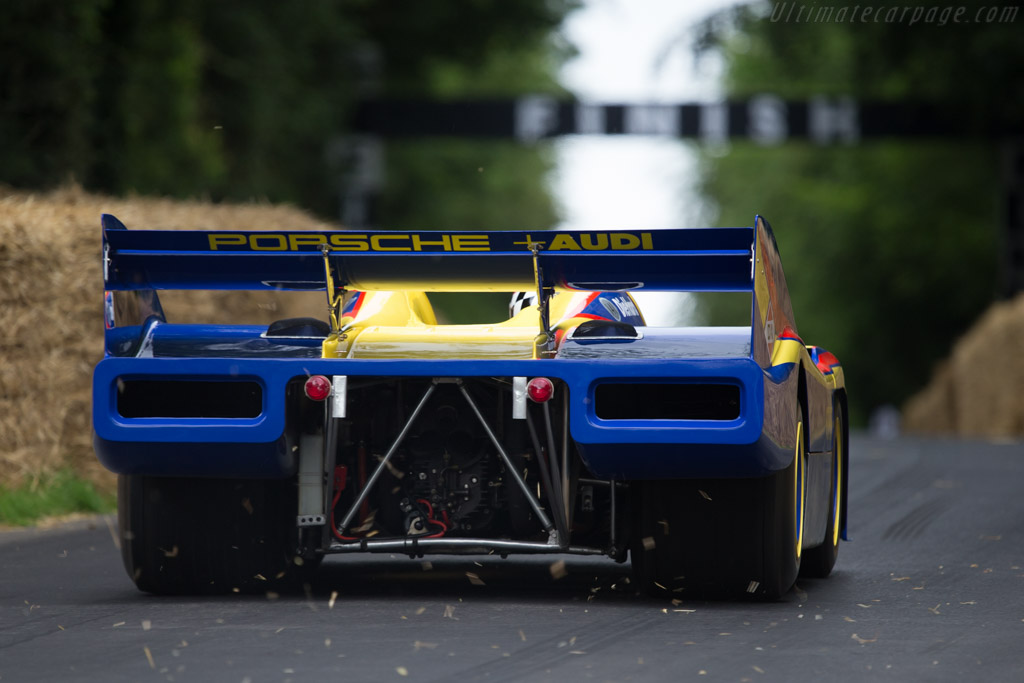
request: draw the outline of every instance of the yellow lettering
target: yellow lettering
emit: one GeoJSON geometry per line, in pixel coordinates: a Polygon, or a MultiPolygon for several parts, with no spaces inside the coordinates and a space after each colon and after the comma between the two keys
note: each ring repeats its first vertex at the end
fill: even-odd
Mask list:
{"type": "Polygon", "coordinates": [[[612,233],[611,238],[612,250],[629,250],[636,249],[641,243],[639,238],[634,235],[626,233],[612,233]]]}
{"type": "Polygon", "coordinates": [[[547,250],[580,250],[580,246],[574,240],[571,235],[565,234],[558,234],[552,241],[547,250]]]}
{"type": "Polygon", "coordinates": [[[652,236],[650,232],[641,233],[641,240],[643,249],[649,250],[653,249],[653,245],[652,236]]]}
{"type": "Polygon", "coordinates": [[[590,250],[604,250],[608,248],[608,237],[606,234],[600,233],[596,235],[591,235],[585,233],[581,235],[580,239],[583,249],[590,250]],[[593,240],[596,236],[596,242],[593,240]]]}
{"type": "Polygon", "coordinates": [[[371,249],[375,251],[410,251],[410,247],[388,247],[382,246],[382,240],[407,240],[410,238],[406,235],[372,235],[370,239],[371,249]]]}
{"type": "Polygon", "coordinates": [[[414,234],[412,237],[412,247],[414,251],[422,251],[422,246],[442,246],[444,251],[451,251],[452,249],[451,238],[447,235],[441,235],[440,241],[424,240],[419,234],[414,234]]]}
{"type": "Polygon", "coordinates": [[[218,250],[218,246],[225,245],[240,246],[246,244],[246,236],[239,234],[212,234],[208,235],[210,250],[218,250]]]}
{"type": "Polygon", "coordinates": [[[254,250],[287,250],[287,242],[285,236],[280,234],[252,234],[249,239],[250,248],[254,250]],[[265,243],[270,242],[270,246],[261,245],[261,241],[265,243]]]}
{"type": "Polygon", "coordinates": [[[319,234],[315,234],[311,235],[289,235],[288,237],[290,250],[294,251],[298,251],[300,246],[307,245],[317,245],[326,243],[326,236],[319,234]]]}
{"type": "Polygon", "coordinates": [[[455,251],[490,251],[489,237],[486,235],[452,235],[452,249],[455,251]]]}
{"type": "Polygon", "coordinates": [[[332,234],[330,237],[330,245],[341,251],[369,251],[369,246],[366,240],[367,234],[332,234]]]}

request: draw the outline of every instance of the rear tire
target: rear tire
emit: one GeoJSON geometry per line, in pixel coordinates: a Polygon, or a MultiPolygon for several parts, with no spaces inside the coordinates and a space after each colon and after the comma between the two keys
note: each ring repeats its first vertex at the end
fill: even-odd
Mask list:
{"type": "Polygon", "coordinates": [[[158,594],[222,593],[235,590],[247,592],[266,590],[294,576],[304,561],[296,560],[297,533],[294,521],[297,507],[295,485],[289,480],[234,480],[170,478],[120,475],[118,486],[118,513],[121,532],[121,553],[126,571],[140,590],[158,594]]]}
{"type": "Polygon", "coordinates": [[[678,480],[635,482],[631,487],[633,524],[630,552],[634,579],[642,592],[652,595],[698,594],[715,597],[747,596],[765,600],[775,600],[786,594],[794,584],[800,567],[800,543],[806,448],[800,423],[796,456],[788,468],[763,478],[751,479],[678,480]]]}
{"type": "Polygon", "coordinates": [[[841,405],[837,402],[834,406],[833,467],[830,492],[830,511],[825,538],[821,545],[804,552],[800,575],[812,578],[824,578],[830,575],[837,559],[842,528],[842,498],[844,494],[843,470],[846,456],[846,436],[841,405]]]}

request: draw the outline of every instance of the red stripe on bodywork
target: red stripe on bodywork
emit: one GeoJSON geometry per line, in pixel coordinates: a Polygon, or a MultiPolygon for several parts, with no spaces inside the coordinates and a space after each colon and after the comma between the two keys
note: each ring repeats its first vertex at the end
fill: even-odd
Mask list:
{"type": "Polygon", "coordinates": [[[813,347],[812,352],[812,356],[818,369],[824,374],[830,374],[833,372],[832,368],[841,364],[835,355],[830,352],[818,349],[817,347],[813,347]]]}
{"type": "Polygon", "coordinates": [[[581,312],[587,308],[600,294],[600,292],[593,292],[571,313],[563,316],[561,320],[567,320],[572,318],[581,316],[581,312]]]}
{"type": "Polygon", "coordinates": [[[790,326],[786,326],[783,330],[779,337],[781,339],[788,339],[802,342],[802,340],[795,332],[790,326]]]}
{"type": "Polygon", "coordinates": [[[355,297],[355,303],[350,311],[346,315],[353,318],[357,317],[363,303],[365,299],[365,292],[358,292],[355,297]]]}

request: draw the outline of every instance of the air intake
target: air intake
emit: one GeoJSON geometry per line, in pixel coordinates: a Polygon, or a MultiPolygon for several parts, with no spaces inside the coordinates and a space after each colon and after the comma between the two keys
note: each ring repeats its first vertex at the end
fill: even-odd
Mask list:
{"type": "Polygon", "coordinates": [[[738,386],[726,384],[660,383],[608,383],[597,386],[595,394],[595,409],[598,418],[605,420],[714,420],[725,421],[737,419],[740,415],[740,390],[738,386]]]}
{"type": "Polygon", "coordinates": [[[122,380],[118,381],[117,410],[124,418],[256,418],[262,413],[262,387],[258,382],[232,380],[216,381],[160,380],[122,380]]]}

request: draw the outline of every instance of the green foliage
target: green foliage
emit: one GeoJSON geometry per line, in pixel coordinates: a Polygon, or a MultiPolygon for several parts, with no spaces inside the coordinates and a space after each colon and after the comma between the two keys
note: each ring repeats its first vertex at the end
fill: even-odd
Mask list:
{"type": "MultiPolygon", "coordinates": [[[[771,220],[779,241],[801,337],[835,352],[844,363],[854,420],[862,422],[873,408],[884,403],[899,404],[926,382],[935,364],[949,353],[952,343],[991,302],[997,290],[999,227],[999,162],[996,140],[981,138],[956,141],[877,141],[848,146],[817,147],[802,142],[769,148],[734,143],[724,155],[705,153],[703,192],[719,209],[719,225],[751,225],[755,210],[771,220]]],[[[739,97],[767,91],[797,100],[816,95],[851,95],[864,99],[926,101],[956,107],[979,130],[1006,122],[1024,110],[1024,93],[1010,75],[1024,71],[1024,48],[1014,24],[927,25],[771,22],[768,16],[743,9],[708,21],[701,47],[717,46],[726,57],[728,93],[739,97]]],[[[825,2],[814,6],[841,7],[845,3],[825,2]]]]}
{"type": "Polygon", "coordinates": [[[525,93],[547,93],[560,94],[565,92],[555,79],[558,66],[572,54],[565,46],[545,41],[525,49],[506,50],[491,54],[483,62],[475,64],[455,63],[440,64],[429,73],[427,83],[433,97],[441,99],[471,95],[478,98],[516,96],[525,93]]]}
{"type": "MultiPolygon", "coordinates": [[[[5,3],[0,38],[0,181],[21,187],[46,188],[74,177],[89,189],[115,193],[131,192],[244,200],[255,197],[296,203],[323,214],[336,215],[340,182],[325,153],[330,141],[344,134],[353,102],[367,95],[507,95],[530,90],[552,90],[559,53],[550,35],[575,3],[571,0],[476,0],[466,3],[413,3],[390,0],[337,0],[286,2],[271,0],[77,0],[12,0],[5,3]]],[[[491,167],[490,184],[506,164],[497,161],[498,152],[482,151],[474,165],[491,167]]],[[[441,203],[449,188],[436,185],[431,204],[441,203]]],[[[401,174],[403,153],[398,152],[388,170],[401,174]]],[[[514,160],[507,167],[519,173],[526,162],[514,160]]],[[[526,194],[531,202],[541,194],[532,187],[526,194]]],[[[540,188],[544,176],[534,175],[533,184],[540,188]]]]}
{"type": "Polygon", "coordinates": [[[429,297],[440,324],[481,324],[502,322],[508,318],[508,307],[511,297],[510,293],[479,293],[448,292],[444,293],[429,293],[429,297]]]}
{"type": "Polygon", "coordinates": [[[206,190],[224,174],[224,166],[215,134],[201,119],[202,99],[200,34],[195,19],[197,2],[166,3],[161,0],[114,0],[105,12],[106,39],[101,49],[104,59],[98,102],[96,176],[107,189],[117,193],[132,191],[148,194],[192,195],[206,190]]]}
{"type": "MultiPolygon", "coordinates": [[[[580,3],[576,0],[473,0],[466,2],[409,2],[402,0],[360,0],[350,4],[352,16],[365,31],[371,42],[379,48],[384,59],[389,93],[435,95],[433,73],[452,65],[465,65],[478,72],[477,66],[489,61],[493,63],[496,55],[526,55],[536,46],[546,43],[565,15],[580,3]]],[[[482,87],[493,87],[496,82],[482,87]]]]}
{"type": "Polygon", "coordinates": [[[229,172],[212,190],[215,196],[239,199],[258,197],[295,203],[325,214],[335,213],[337,206],[336,189],[323,153],[328,141],[342,130],[354,94],[353,51],[360,32],[347,15],[343,2],[282,3],[273,0],[206,2],[202,6],[205,107],[205,119],[216,128],[229,172]]]}
{"type": "Polygon", "coordinates": [[[99,47],[102,41],[101,14],[108,0],[86,0],[70,3],[59,0],[11,0],[3,4],[3,17],[0,21],[0,181],[23,186],[44,186],[64,181],[70,176],[82,178],[87,174],[93,146],[90,131],[93,124],[96,95],[95,76],[100,67],[99,47]]]}
{"type": "MultiPolygon", "coordinates": [[[[979,5],[966,5],[960,22],[924,23],[873,21],[818,22],[771,20],[771,3],[754,3],[723,12],[706,21],[698,41],[698,50],[722,49],[727,62],[726,85],[730,94],[742,96],[765,91],[799,99],[810,95],[852,95],[859,98],[924,101],[958,105],[979,122],[995,117],[1011,122],[1024,115],[1024,90],[1017,87],[1024,62],[1024,50],[1019,39],[1023,14],[1006,23],[975,21],[979,5]]],[[[834,15],[845,7],[849,13],[858,3],[839,0],[823,0],[812,3],[792,3],[834,15]]],[[[926,0],[913,6],[945,8],[949,5],[936,0],[926,0]]]]}
{"type": "Polygon", "coordinates": [[[387,155],[388,183],[381,210],[383,222],[389,229],[404,230],[440,229],[457,230],[546,229],[559,220],[543,180],[554,164],[549,149],[523,147],[511,142],[434,139],[389,142],[387,155]]]}
{"type": "Polygon", "coordinates": [[[93,485],[64,469],[48,476],[40,481],[10,490],[0,489],[0,524],[17,525],[28,525],[45,517],[77,513],[103,513],[112,511],[116,504],[116,499],[113,495],[103,494],[97,491],[93,485]]]}
{"type": "MultiPolygon", "coordinates": [[[[381,224],[391,229],[455,229],[459,230],[536,229],[549,228],[559,220],[544,180],[554,167],[550,148],[544,146],[526,147],[514,142],[447,138],[413,140],[396,140],[388,142],[386,163],[387,185],[380,207],[381,224]]],[[[457,48],[438,46],[440,57],[416,87],[425,88],[438,97],[481,98],[543,92],[554,93],[562,92],[553,75],[559,62],[567,56],[566,48],[547,36],[555,16],[549,14],[558,2],[528,11],[528,2],[514,10],[511,22],[537,21],[533,39],[510,40],[515,34],[512,26],[503,26],[492,42],[478,45],[475,50],[489,49],[473,61],[468,51],[478,37],[457,48]],[[454,61],[453,55],[463,55],[462,61],[454,61]]],[[[501,6],[479,1],[472,12],[494,12],[501,6]]],[[[422,21],[438,22],[445,12],[435,15],[436,5],[431,5],[422,21]]],[[[463,31],[472,31],[459,11],[450,18],[463,31]]],[[[388,86],[394,93],[405,94],[410,86],[401,80],[388,86]]],[[[497,17],[476,16],[479,26],[488,26],[497,17]]]]}

